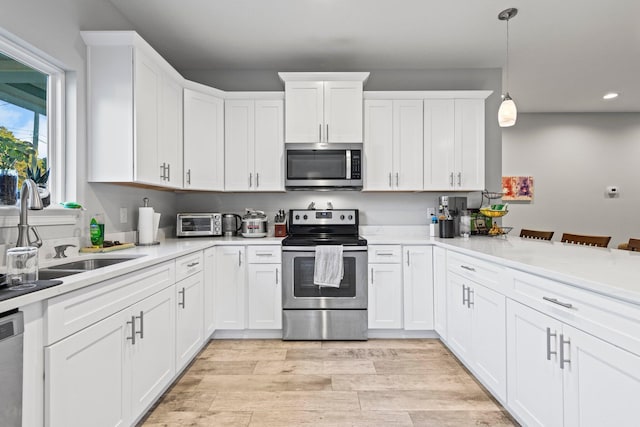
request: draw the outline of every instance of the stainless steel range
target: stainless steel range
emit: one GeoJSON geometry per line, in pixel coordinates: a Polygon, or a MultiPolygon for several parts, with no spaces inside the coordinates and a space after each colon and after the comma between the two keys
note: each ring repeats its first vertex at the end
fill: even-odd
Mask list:
{"type": "Polygon", "coordinates": [[[282,241],[283,297],[283,340],[366,340],[368,326],[367,305],[368,301],[367,284],[367,241],[358,236],[359,214],[358,209],[340,210],[307,210],[289,210],[289,236],[282,241]],[[317,286],[314,282],[316,247],[324,245],[342,246],[343,277],[338,287],[317,286]]]}

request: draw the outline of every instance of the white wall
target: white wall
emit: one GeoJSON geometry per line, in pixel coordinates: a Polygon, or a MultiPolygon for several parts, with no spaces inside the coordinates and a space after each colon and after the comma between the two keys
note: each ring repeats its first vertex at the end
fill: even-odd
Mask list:
{"type": "MultiPolygon", "coordinates": [[[[0,27],[48,56],[67,72],[66,116],[67,122],[67,159],[66,172],[68,177],[67,188],[70,192],[65,199],[81,202],[87,209],[87,213],[102,212],[106,214],[106,232],[135,230],[137,226],[136,219],[137,208],[145,196],[168,211],[162,222],[163,227],[173,222],[175,193],[135,188],[91,184],[87,183],[86,75],[86,47],[80,36],[80,30],[129,30],[134,28],[107,0],[13,0],[2,4],[0,16],[0,27]],[[129,221],[125,225],[119,222],[119,207],[126,207],[129,211],[129,221]],[[117,197],[121,191],[124,197],[117,197]]],[[[45,238],[59,233],[46,227],[38,228],[45,238]]],[[[81,231],[87,229],[91,214],[86,214],[79,225],[81,231]]]]}
{"type": "Polygon", "coordinates": [[[502,167],[504,175],[529,175],[534,177],[534,198],[532,202],[510,202],[510,212],[503,220],[503,224],[516,227],[511,233],[519,233],[520,227],[555,231],[554,240],[559,240],[563,232],[613,236],[609,248],[614,248],[631,237],[640,238],[640,113],[606,113],[555,114],[520,114],[516,126],[503,130],[502,147],[502,167]],[[605,194],[606,186],[617,185],[620,191],[619,197],[611,198],[605,194]]]}

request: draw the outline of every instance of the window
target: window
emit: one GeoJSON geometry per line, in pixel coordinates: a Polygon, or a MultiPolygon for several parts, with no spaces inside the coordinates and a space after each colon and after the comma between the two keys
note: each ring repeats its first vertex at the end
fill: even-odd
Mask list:
{"type": "Polygon", "coordinates": [[[64,197],[62,184],[64,179],[63,150],[63,108],[64,72],[34,49],[27,48],[0,33],[0,145],[0,170],[10,166],[18,172],[18,188],[29,173],[31,178],[41,178],[39,183],[51,191],[52,201],[61,201],[64,197]]]}

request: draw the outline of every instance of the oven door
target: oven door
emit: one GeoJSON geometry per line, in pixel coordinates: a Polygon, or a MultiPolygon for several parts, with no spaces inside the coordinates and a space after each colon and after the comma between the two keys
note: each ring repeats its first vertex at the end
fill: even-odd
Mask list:
{"type": "Polygon", "coordinates": [[[367,276],[367,267],[368,259],[366,246],[344,247],[343,257],[344,269],[344,276],[338,288],[318,286],[313,283],[315,259],[315,246],[307,247],[283,247],[282,261],[283,277],[283,309],[366,309],[368,301],[367,276]]]}

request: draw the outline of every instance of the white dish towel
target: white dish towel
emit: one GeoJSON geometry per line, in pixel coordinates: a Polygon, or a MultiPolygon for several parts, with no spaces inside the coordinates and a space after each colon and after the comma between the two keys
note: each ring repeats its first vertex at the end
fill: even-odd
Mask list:
{"type": "Polygon", "coordinates": [[[314,284],[320,286],[334,287],[338,288],[342,279],[344,274],[343,257],[343,246],[339,245],[317,245],[315,251],[314,280],[314,284]]]}

